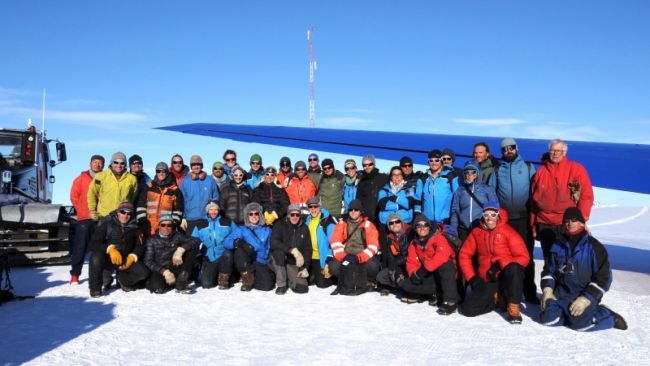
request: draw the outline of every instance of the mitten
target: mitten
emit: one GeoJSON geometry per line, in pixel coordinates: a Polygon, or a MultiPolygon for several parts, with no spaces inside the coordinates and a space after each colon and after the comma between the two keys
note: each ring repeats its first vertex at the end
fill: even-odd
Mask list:
{"type": "Polygon", "coordinates": [[[116,249],[115,245],[111,244],[112,245],[109,245],[106,252],[110,256],[111,262],[114,265],[118,266],[122,264],[122,256],[120,252],[116,249]]]}

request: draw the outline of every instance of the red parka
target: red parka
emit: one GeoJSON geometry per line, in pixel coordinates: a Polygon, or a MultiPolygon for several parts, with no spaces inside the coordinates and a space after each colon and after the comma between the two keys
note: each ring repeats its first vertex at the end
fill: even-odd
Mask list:
{"type": "Polygon", "coordinates": [[[436,271],[439,267],[446,263],[451,259],[455,259],[455,254],[447,240],[443,235],[443,227],[439,224],[437,232],[427,242],[425,246],[420,245],[416,240],[412,240],[408,248],[408,253],[406,263],[406,270],[409,277],[424,265],[425,269],[430,272],[436,271]]]}
{"type": "Polygon", "coordinates": [[[317,189],[314,183],[310,180],[306,174],[302,179],[301,179],[294,175],[289,182],[289,183],[285,190],[289,198],[291,204],[305,204],[308,199],[313,197],[316,195],[317,189]]]}
{"type": "MultiPolygon", "coordinates": [[[[357,254],[360,263],[367,263],[372,257],[378,253],[379,247],[379,238],[378,231],[374,224],[366,218],[362,217],[359,229],[365,242],[366,246],[364,250],[357,254]]],[[[348,228],[346,220],[342,218],[336,225],[330,239],[330,245],[336,260],[342,262],[347,254],[345,250],[348,232],[348,228]]]]}
{"type": "Polygon", "coordinates": [[[90,219],[89,213],[88,202],[88,193],[89,187],[93,179],[88,171],[84,171],[74,180],[71,188],[70,195],[70,199],[72,204],[76,211],[77,215],[77,221],[85,220],[90,219]]]}

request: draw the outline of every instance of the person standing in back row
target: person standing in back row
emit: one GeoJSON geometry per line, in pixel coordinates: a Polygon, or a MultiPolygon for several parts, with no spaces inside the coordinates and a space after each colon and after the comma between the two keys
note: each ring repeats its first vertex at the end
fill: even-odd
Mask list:
{"type": "Polygon", "coordinates": [[[374,223],[378,223],[378,210],[377,212],[378,195],[379,191],[387,184],[389,180],[387,175],[379,172],[375,165],[375,158],[373,154],[368,154],[362,159],[363,173],[357,187],[357,194],[356,199],[360,200],[367,219],[374,223]]]}

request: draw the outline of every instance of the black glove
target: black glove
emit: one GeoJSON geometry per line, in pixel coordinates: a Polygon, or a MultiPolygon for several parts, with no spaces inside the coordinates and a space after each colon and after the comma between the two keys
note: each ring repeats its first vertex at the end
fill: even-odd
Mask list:
{"type": "Polygon", "coordinates": [[[344,262],[346,261],[349,263],[359,263],[359,259],[358,259],[357,255],[355,255],[349,254],[345,256],[344,261],[344,262]]]}
{"type": "Polygon", "coordinates": [[[392,196],[388,199],[391,201],[396,202],[398,198],[397,196],[392,196]]]}
{"type": "Polygon", "coordinates": [[[497,280],[497,273],[501,270],[501,266],[498,261],[497,261],[492,264],[492,266],[488,269],[487,274],[487,276],[491,283],[492,282],[496,282],[497,280]]]}
{"type": "Polygon", "coordinates": [[[485,283],[485,282],[481,280],[478,276],[475,276],[469,280],[469,283],[474,291],[478,291],[485,283]]]}
{"type": "Polygon", "coordinates": [[[242,239],[237,239],[235,240],[234,241],[234,248],[236,249],[242,246],[242,244],[245,244],[245,241],[242,239]]]}
{"type": "Polygon", "coordinates": [[[421,285],[422,283],[422,279],[418,274],[418,270],[411,275],[410,280],[414,285],[421,285]]]}
{"type": "Polygon", "coordinates": [[[421,279],[427,276],[430,272],[426,270],[426,269],[423,264],[419,269],[415,272],[421,279]]]}

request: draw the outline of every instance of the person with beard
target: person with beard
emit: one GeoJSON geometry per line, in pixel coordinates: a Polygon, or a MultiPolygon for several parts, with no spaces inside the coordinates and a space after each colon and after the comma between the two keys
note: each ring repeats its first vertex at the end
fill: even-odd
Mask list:
{"type": "Polygon", "coordinates": [[[96,221],[107,216],[116,209],[121,202],[127,201],[132,202],[133,196],[137,188],[137,179],[125,169],[126,159],[126,155],[121,152],[117,152],[112,155],[109,169],[96,173],[89,187],[87,197],[89,214],[90,218],[96,221]]]}
{"type": "Polygon", "coordinates": [[[203,166],[202,158],[198,155],[193,155],[190,161],[191,173],[183,182],[179,187],[183,195],[183,218],[179,227],[187,234],[191,234],[195,226],[204,227],[206,223],[205,220],[205,212],[202,210],[209,201],[218,201],[219,197],[219,192],[215,182],[202,170],[203,166]]]}
{"type": "Polygon", "coordinates": [[[344,164],[345,174],[345,183],[343,187],[343,204],[344,206],[343,211],[344,215],[348,213],[348,207],[351,201],[355,199],[357,194],[358,184],[359,183],[361,174],[359,173],[354,159],[347,159],[344,164]]]}
{"type": "Polygon", "coordinates": [[[201,240],[201,247],[205,255],[202,262],[200,280],[201,286],[205,289],[213,288],[216,280],[219,289],[224,290],[230,288],[230,277],[233,270],[234,259],[232,251],[225,249],[224,244],[225,238],[231,233],[231,220],[220,215],[220,207],[216,202],[212,201],[205,206],[207,226],[204,228],[195,227],[192,236],[201,240]]]}
{"type": "Polygon", "coordinates": [[[251,155],[249,162],[251,167],[248,173],[246,183],[248,186],[254,189],[263,178],[265,171],[262,165],[262,158],[259,154],[255,153],[255,154],[251,155]]]}
{"type": "Polygon", "coordinates": [[[307,174],[309,178],[317,187],[319,183],[321,178],[322,171],[319,162],[319,158],[317,154],[311,153],[308,157],[308,162],[309,166],[307,168],[307,174]]]}
{"type": "Polygon", "coordinates": [[[183,158],[180,154],[174,154],[171,159],[171,166],[169,170],[170,174],[174,177],[176,184],[179,188],[184,179],[189,173],[189,168],[186,164],[185,166],[183,158]]]}
{"type": "Polygon", "coordinates": [[[568,207],[563,214],[564,232],[550,248],[550,258],[545,264],[542,274],[542,282],[543,294],[540,306],[542,311],[540,317],[542,324],[549,326],[567,325],[572,329],[580,331],[591,331],[612,328],[626,330],[628,326],[623,317],[601,303],[602,298],[611,285],[612,279],[612,272],[606,248],[586,230],[585,219],[580,209],[576,207],[568,207]]]}
{"type": "Polygon", "coordinates": [[[480,223],[484,204],[489,201],[497,201],[497,197],[493,188],[485,184],[478,178],[480,174],[479,164],[471,159],[465,165],[463,169],[463,175],[464,179],[462,185],[454,193],[452,200],[450,218],[450,226],[454,228],[457,233],[460,240],[464,241],[470,231],[480,223]]]}
{"type": "Polygon", "coordinates": [[[341,218],[343,207],[342,194],[345,183],[345,176],[339,171],[335,169],[332,159],[327,158],[322,161],[322,168],[323,172],[317,189],[321,200],[321,206],[329,212],[333,216],[337,218],[341,218]]]}
{"type": "Polygon", "coordinates": [[[357,188],[357,194],[356,199],[361,201],[366,218],[374,223],[377,222],[377,206],[379,190],[387,184],[389,180],[387,175],[379,172],[375,165],[375,157],[371,154],[367,154],[362,160],[362,165],[364,171],[357,188]]]}
{"type": "Polygon", "coordinates": [[[82,172],[73,182],[70,193],[70,200],[77,214],[77,221],[75,227],[75,232],[74,239],[70,248],[70,259],[71,263],[70,278],[69,285],[79,284],[79,279],[88,247],[88,243],[96,226],[96,221],[91,219],[88,207],[88,193],[89,187],[95,175],[103,170],[105,159],[100,155],[93,155],[90,160],[90,166],[88,170],[82,172]]]}
{"type": "Polygon", "coordinates": [[[152,179],[147,173],[143,171],[143,160],[139,155],[135,154],[129,157],[129,168],[132,175],[136,177],[137,183],[137,188],[132,201],[134,205],[138,205],[140,194],[146,189],[147,185],[152,179]]]}
{"type": "Polygon", "coordinates": [[[285,216],[287,207],[289,204],[289,198],[276,177],[276,168],[272,167],[267,167],[264,180],[260,183],[254,191],[253,200],[263,206],[264,223],[267,225],[271,226],[277,219],[285,216]]]}
{"type": "Polygon", "coordinates": [[[284,156],[280,160],[279,166],[281,171],[277,175],[278,181],[282,188],[286,188],[290,181],[293,176],[292,168],[291,165],[291,161],[289,157],[284,156]]]}
{"type": "Polygon", "coordinates": [[[228,185],[231,180],[229,176],[225,172],[224,165],[221,161],[217,161],[213,163],[212,170],[212,176],[219,190],[220,194],[223,188],[228,185]]]}
{"type": "Polygon", "coordinates": [[[136,219],[140,223],[144,236],[154,235],[158,229],[158,218],[163,215],[172,215],[177,224],[182,222],[184,201],[182,193],[175,183],[173,175],[169,173],[168,165],[164,162],[159,162],[156,166],[156,174],[154,179],[147,184],[146,188],[140,196],[139,202],[137,204],[136,219]]]}
{"type": "Polygon", "coordinates": [[[93,252],[89,265],[89,282],[90,296],[94,298],[101,296],[102,286],[107,290],[112,282],[112,272],[117,270],[117,280],[124,292],[132,291],[149,276],[149,269],[139,261],[143,256],[145,249],[142,235],[133,216],[134,206],[129,202],[120,203],[118,208],[103,219],[94,233],[90,245],[93,252]]]}
{"type": "MultiPolygon", "coordinates": [[[[516,230],[525,241],[530,257],[533,258],[534,240],[530,226],[529,213],[530,184],[536,171],[534,166],[523,159],[518,151],[518,145],[513,138],[508,137],[503,139],[501,143],[502,159],[497,170],[497,194],[500,204],[508,213],[510,226],[516,230]]],[[[524,283],[524,298],[527,303],[539,304],[535,279],[535,264],[532,259],[526,268],[524,283]]]]}
{"type": "Polygon", "coordinates": [[[481,172],[480,180],[484,183],[496,189],[496,170],[498,167],[498,160],[492,155],[491,155],[489,146],[484,142],[479,142],[474,145],[473,154],[473,158],[479,165],[481,172]]]}
{"type": "Polygon", "coordinates": [[[244,209],[248,203],[252,202],[253,198],[253,189],[244,182],[245,172],[243,168],[238,166],[233,169],[232,175],[232,179],[229,183],[222,187],[219,199],[219,206],[223,215],[238,225],[242,225],[244,222],[244,209]]]}
{"type": "Polygon", "coordinates": [[[295,293],[303,294],[308,292],[308,282],[309,274],[308,269],[312,252],[312,245],[309,230],[302,219],[301,214],[301,206],[298,204],[290,204],[287,210],[287,217],[276,221],[273,227],[270,243],[271,253],[269,257],[269,265],[275,274],[276,280],[276,294],[284,296],[289,288],[295,293]]]}

